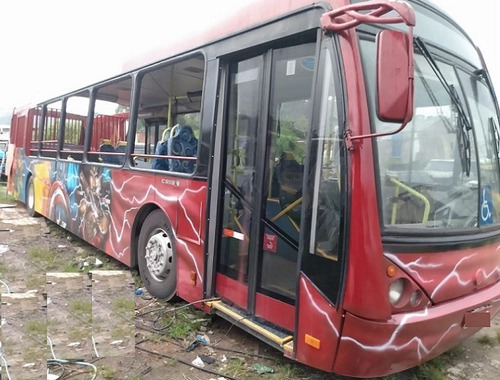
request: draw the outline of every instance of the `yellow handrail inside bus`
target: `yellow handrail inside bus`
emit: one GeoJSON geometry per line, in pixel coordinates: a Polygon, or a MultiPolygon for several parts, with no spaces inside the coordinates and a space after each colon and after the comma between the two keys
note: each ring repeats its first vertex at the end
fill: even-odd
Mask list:
{"type": "Polygon", "coordinates": [[[297,200],[293,202],[277,214],[272,218],[271,219],[272,223],[276,221],[286,214],[296,206],[302,202],[302,197],[301,197],[297,199],[297,200]]]}
{"type": "MultiPolygon", "coordinates": [[[[399,189],[401,188],[405,190],[419,199],[424,203],[424,211],[422,221],[422,223],[427,223],[430,211],[430,203],[426,197],[422,194],[398,180],[395,178],[391,178],[390,181],[396,185],[395,192],[395,197],[398,197],[399,193],[399,189]]],[[[396,224],[397,210],[397,204],[393,203],[391,219],[391,225],[396,224]]]]}

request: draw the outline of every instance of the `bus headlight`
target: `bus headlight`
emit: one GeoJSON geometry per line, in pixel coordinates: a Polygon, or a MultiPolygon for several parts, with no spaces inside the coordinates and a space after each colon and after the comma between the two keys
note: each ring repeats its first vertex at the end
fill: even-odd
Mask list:
{"type": "Polygon", "coordinates": [[[394,306],[399,303],[402,297],[404,292],[405,284],[404,279],[400,278],[396,280],[390,285],[388,295],[389,293],[389,299],[392,306],[394,306]]]}

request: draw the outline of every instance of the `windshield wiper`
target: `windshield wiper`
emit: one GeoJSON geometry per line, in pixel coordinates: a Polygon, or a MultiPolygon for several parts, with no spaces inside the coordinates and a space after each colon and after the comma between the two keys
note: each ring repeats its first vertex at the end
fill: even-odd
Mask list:
{"type": "Polygon", "coordinates": [[[458,123],[457,128],[460,133],[460,139],[459,143],[461,146],[460,152],[462,168],[468,178],[470,174],[471,162],[471,147],[470,143],[469,132],[472,128],[471,124],[465,112],[459,96],[454,86],[448,83],[441,70],[427,48],[425,43],[421,38],[417,37],[415,39],[415,43],[429,64],[450,98],[454,107],[458,114],[458,123]]]}

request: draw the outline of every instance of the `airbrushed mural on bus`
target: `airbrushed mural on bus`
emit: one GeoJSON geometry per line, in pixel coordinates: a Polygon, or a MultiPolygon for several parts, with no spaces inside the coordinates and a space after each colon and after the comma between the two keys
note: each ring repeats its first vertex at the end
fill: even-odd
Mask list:
{"type": "Polygon", "coordinates": [[[14,113],[7,165],[9,191],[26,205],[31,215],[42,214],[130,267],[138,267],[144,285],[153,296],[168,299],[176,295],[210,313],[218,314],[299,362],[327,371],[354,377],[378,377],[416,366],[446,351],[489,324],[500,309],[500,219],[499,106],[483,58],[459,25],[439,10],[421,1],[334,1],[318,3],[298,0],[287,2],[256,1],[249,10],[227,16],[227,21],[199,36],[187,36],[182,46],[173,44],[126,64],[122,74],[14,113]]]}

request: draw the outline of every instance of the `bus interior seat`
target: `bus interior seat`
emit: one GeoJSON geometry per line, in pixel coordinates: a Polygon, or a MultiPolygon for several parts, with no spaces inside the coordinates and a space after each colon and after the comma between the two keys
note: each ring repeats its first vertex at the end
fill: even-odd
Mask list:
{"type": "MultiPolygon", "coordinates": [[[[163,132],[161,140],[158,141],[155,148],[155,155],[160,155],[164,156],[168,155],[168,140],[170,136],[171,129],[168,128],[163,132]]],[[[165,158],[158,158],[154,157],[152,161],[152,169],[169,171],[169,160],[165,158]]]]}
{"type": "MultiPolygon", "coordinates": [[[[182,126],[178,125],[172,128],[171,135],[168,141],[168,155],[173,156],[195,157],[197,154],[198,141],[193,132],[192,127],[184,125],[182,126]]],[[[170,159],[170,169],[173,171],[183,173],[193,173],[195,163],[189,160],[175,159],[170,159]]]]}
{"type": "MultiPolygon", "coordinates": [[[[102,139],[99,148],[99,152],[104,153],[115,153],[115,147],[111,144],[111,140],[109,139],[102,139]]],[[[99,154],[100,162],[104,163],[113,164],[117,164],[116,156],[112,155],[104,154],[99,154]]]]}
{"type": "Polygon", "coordinates": [[[118,141],[117,145],[115,147],[115,152],[118,153],[123,154],[115,157],[117,162],[119,165],[123,165],[125,161],[125,154],[127,145],[126,141],[118,141]]]}

